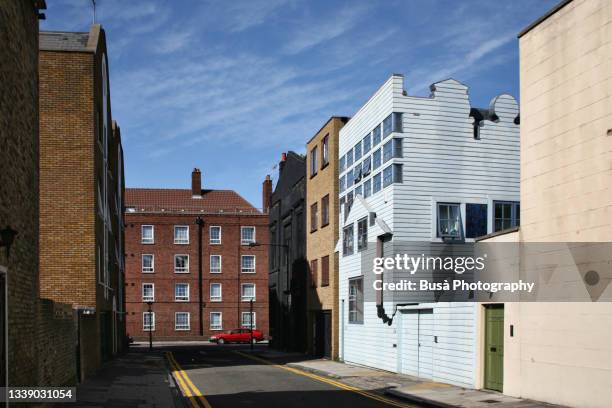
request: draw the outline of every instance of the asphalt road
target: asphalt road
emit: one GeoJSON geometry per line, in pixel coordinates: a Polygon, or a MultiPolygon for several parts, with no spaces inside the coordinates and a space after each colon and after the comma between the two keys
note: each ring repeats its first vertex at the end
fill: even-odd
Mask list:
{"type": "MultiPolygon", "coordinates": [[[[343,388],[285,367],[285,363],[291,360],[287,358],[271,358],[264,354],[259,354],[267,360],[255,360],[248,357],[249,351],[248,345],[202,345],[196,346],[167,347],[178,365],[206,399],[207,403],[213,408],[263,407],[268,408],[273,407],[320,408],[329,407],[372,408],[405,407],[412,406],[371,391],[368,392],[383,400],[369,397],[353,390],[343,388]]],[[[255,346],[255,357],[258,350],[264,351],[266,346],[255,346]]],[[[199,406],[207,406],[200,398],[199,406]]]]}

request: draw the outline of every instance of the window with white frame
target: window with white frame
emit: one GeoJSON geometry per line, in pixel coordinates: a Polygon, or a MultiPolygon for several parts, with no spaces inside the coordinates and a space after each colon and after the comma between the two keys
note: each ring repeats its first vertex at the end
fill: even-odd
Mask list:
{"type": "Polygon", "coordinates": [[[154,255],[152,254],[143,254],[142,257],[142,273],[153,273],[154,271],[154,255]]]}
{"type": "Polygon", "coordinates": [[[241,258],[241,272],[244,273],[255,273],[255,255],[242,255],[241,258]]]}
{"type": "Polygon", "coordinates": [[[462,224],[461,217],[460,204],[456,203],[437,203],[438,226],[437,227],[438,237],[445,238],[461,238],[462,224]]]}
{"type": "Polygon", "coordinates": [[[142,301],[145,302],[153,302],[154,300],[154,284],[152,283],[143,283],[142,286],[142,301]]]}
{"type": "Polygon", "coordinates": [[[180,302],[189,301],[189,284],[187,283],[176,283],[175,286],[175,301],[180,302]]]}
{"type": "Polygon", "coordinates": [[[349,310],[348,315],[348,319],[349,323],[358,324],[363,324],[363,277],[349,279],[349,285],[348,306],[349,310]]]}
{"type": "Polygon", "coordinates": [[[359,253],[367,248],[368,232],[368,218],[366,217],[359,220],[357,224],[358,235],[357,236],[357,247],[359,253]]]}
{"type": "Polygon", "coordinates": [[[221,273],[222,271],[222,259],[221,255],[210,255],[210,273],[221,273]]]}
{"type": "Polygon", "coordinates": [[[211,312],[210,315],[210,329],[213,330],[222,330],[222,313],[220,312],[211,312]]]}
{"type": "Polygon", "coordinates": [[[253,283],[244,283],[242,284],[241,285],[241,300],[244,301],[251,301],[251,300],[255,301],[255,284],[253,283]]]}
{"type": "Polygon", "coordinates": [[[174,229],[174,244],[189,244],[189,226],[175,226],[174,229]]]}
{"type": "Polygon", "coordinates": [[[141,243],[144,244],[153,244],[154,242],[154,226],[152,225],[142,225],[141,228],[141,243]]]}
{"type": "Polygon", "coordinates": [[[220,302],[222,299],[222,287],[221,283],[211,283],[210,286],[210,301],[213,302],[220,302]]]}
{"type": "Polygon", "coordinates": [[[352,255],[354,251],[354,232],[353,223],[348,226],[344,227],[343,232],[343,255],[345,256],[352,255]]]}
{"type": "Polygon", "coordinates": [[[311,150],[310,157],[310,176],[312,177],[316,175],[318,170],[318,164],[317,159],[318,153],[318,149],[316,146],[311,150]]]}
{"type": "Polygon", "coordinates": [[[241,243],[242,245],[246,245],[257,242],[256,241],[255,232],[256,230],[254,226],[244,226],[242,227],[241,228],[241,243]]]}
{"type": "Polygon", "coordinates": [[[174,272],[177,273],[188,273],[189,271],[189,255],[181,254],[179,255],[175,255],[174,258],[174,272]]]}
{"type": "Polygon", "coordinates": [[[209,243],[215,245],[221,244],[222,238],[222,231],[220,226],[210,226],[209,231],[209,243]]]}
{"type": "Polygon", "coordinates": [[[175,330],[177,331],[190,330],[190,313],[188,312],[175,312],[175,330]]]}
{"type": "Polygon", "coordinates": [[[322,168],[329,163],[329,135],[327,135],[322,139],[321,148],[322,155],[321,166],[322,168]]]}
{"type": "Polygon", "coordinates": [[[242,312],[241,321],[241,326],[244,328],[255,328],[256,326],[256,313],[254,312],[242,312]]]}
{"type": "Polygon", "coordinates": [[[155,329],[155,312],[143,312],[143,331],[154,331],[155,329]]]}

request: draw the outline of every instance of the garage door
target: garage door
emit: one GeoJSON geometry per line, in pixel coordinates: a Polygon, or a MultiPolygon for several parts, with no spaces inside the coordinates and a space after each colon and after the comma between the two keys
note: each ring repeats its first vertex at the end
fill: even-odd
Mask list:
{"type": "Polygon", "coordinates": [[[432,308],[422,310],[414,310],[402,312],[401,321],[399,345],[400,350],[399,354],[398,371],[405,374],[416,376],[428,379],[432,379],[433,373],[433,343],[434,335],[433,312],[432,308]]]}

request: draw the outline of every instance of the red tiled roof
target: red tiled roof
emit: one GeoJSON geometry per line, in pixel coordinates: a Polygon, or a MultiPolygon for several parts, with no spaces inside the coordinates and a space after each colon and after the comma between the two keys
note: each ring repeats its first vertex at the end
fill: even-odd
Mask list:
{"type": "Polygon", "coordinates": [[[206,213],[238,213],[242,212],[251,213],[261,213],[236,192],[229,190],[202,190],[202,198],[193,198],[191,189],[160,189],[138,188],[126,188],[125,203],[127,212],[183,212],[206,213]]]}

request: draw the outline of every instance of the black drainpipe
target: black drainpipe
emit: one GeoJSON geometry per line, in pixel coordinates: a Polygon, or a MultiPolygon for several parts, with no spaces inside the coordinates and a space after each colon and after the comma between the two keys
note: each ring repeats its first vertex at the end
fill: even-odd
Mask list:
{"type": "Polygon", "coordinates": [[[204,224],[204,220],[200,217],[197,217],[196,222],[198,226],[198,285],[199,307],[199,328],[200,336],[204,336],[203,323],[203,315],[202,311],[203,307],[203,298],[202,287],[203,283],[202,262],[202,232],[204,224]]]}

